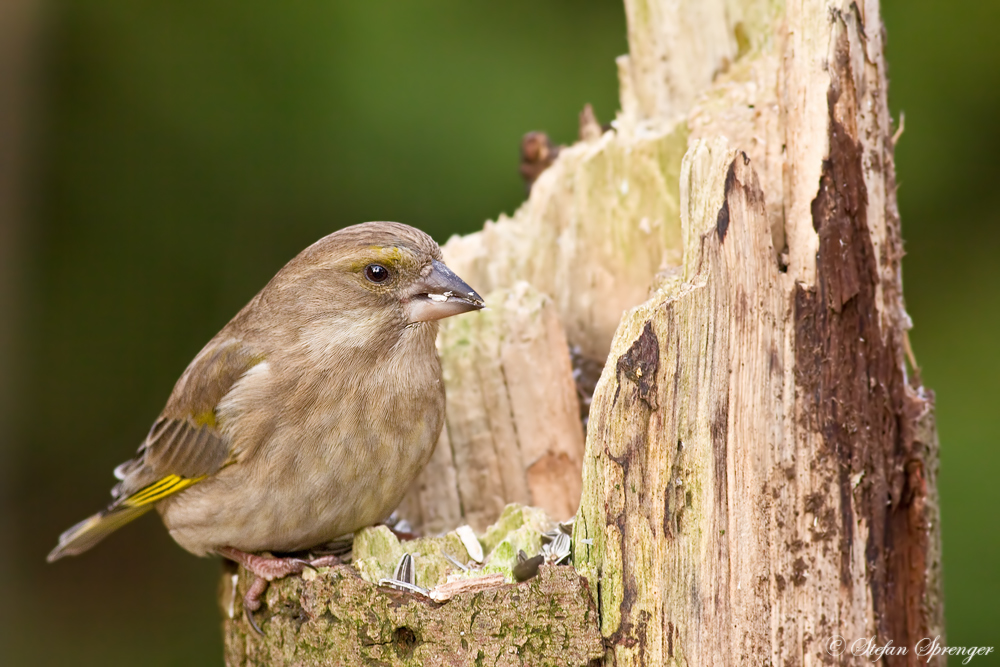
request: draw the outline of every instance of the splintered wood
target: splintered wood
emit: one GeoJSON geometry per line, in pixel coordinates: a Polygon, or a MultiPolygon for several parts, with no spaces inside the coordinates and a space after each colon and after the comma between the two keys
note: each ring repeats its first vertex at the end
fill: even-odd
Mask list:
{"type": "MultiPolygon", "coordinates": [[[[592,405],[582,507],[576,523],[575,564],[588,578],[601,580],[601,621],[617,664],[698,664],[822,662],[836,638],[877,636],[901,645],[941,632],[936,609],[939,557],[935,540],[936,494],[927,488],[936,473],[936,445],[927,401],[903,381],[898,332],[882,331],[873,313],[876,274],[869,243],[852,221],[822,234],[819,292],[836,299],[827,303],[782,272],[776,259],[763,191],[748,157],[720,140],[694,143],[684,162],[685,232],[691,243],[682,284],[668,287],[624,318],[592,405]],[[838,260],[828,264],[822,260],[829,232],[838,260]],[[842,247],[855,255],[843,261],[842,247]]],[[[822,226],[839,224],[827,215],[822,226]]]]}
{"type": "Polygon", "coordinates": [[[664,291],[628,316],[619,332],[592,407],[585,498],[577,528],[576,566],[592,576],[602,575],[602,631],[614,642],[616,656],[711,665],[738,646],[743,657],[754,663],[770,654],[772,586],[769,561],[776,557],[769,532],[772,487],[777,492],[787,481],[770,457],[781,437],[784,391],[784,321],[787,308],[772,247],[763,196],[749,160],[720,143],[695,146],[685,164],[685,177],[715,195],[702,201],[688,196],[695,215],[689,217],[693,251],[684,269],[686,279],[681,287],[664,291]],[[623,639],[641,635],[641,640],[628,644],[623,639]],[[592,538],[592,548],[578,540],[592,538]]]}
{"type": "Polygon", "coordinates": [[[443,327],[440,341],[448,406],[446,425],[434,456],[400,509],[400,514],[426,533],[439,533],[467,522],[480,532],[497,519],[506,504],[513,502],[540,507],[557,520],[571,519],[579,503],[584,439],[568,346],[552,300],[522,281],[511,289],[495,291],[486,296],[487,310],[451,321],[443,327]]]}
{"type": "MultiPolygon", "coordinates": [[[[623,312],[645,301],[657,273],[679,265],[681,258],[678,178],[681,159],[686,148],[687,129],[681,124],[627,137],[613,131],[562,149],[556,162],[535,181],[529,199],[512,217],[502,216],[495,222],[487,222],[483,230],[463,237],[454,237],[442,248],[447,264],[483,294],[524,280],[552,299],[570,346],[578,348],[583,356],[603,362],[623,312]]],[[[586,135],[595,136],[588,118],[584,118],[586,135]]]]}

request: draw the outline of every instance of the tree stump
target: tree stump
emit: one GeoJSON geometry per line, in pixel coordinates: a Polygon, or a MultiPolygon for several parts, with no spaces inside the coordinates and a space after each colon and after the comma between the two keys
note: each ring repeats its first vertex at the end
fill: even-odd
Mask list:
{"type": "Polygon", "coordinates": [[[359,665],[585,665],[604,653],[596,622],[596,612],[586,582],[569,566],[542,566],[539,576],[521,584],[506,584],[457,596],[443,605],[408,593],[374,585],[361,579],[350,565],[340,565],[308,580],[296,576],[272,587],[267,596],[267,609],[274,616],[268,620],[266,637],[259,637],[239,617],[224,621],[225,664],[254,666],[293,665],[301,667],[355,667],[359,665]]]}
{"type": "MultiPolygon", "coordinates": [[[[344,655],[396,664],[503,664],[583,664],[602,654],[604,665],[812,664],[851,661],[856,639],[908,649],[883,656],[888,664],[917,665],[916,642],[943,634],[933,395],[922,386],[905,334],[911,325],[902,300],[900,223],[895,203],[894,130],[887,108],[883,29],[877,1],[625,0],[631,53],[618,59],[622,110],[607,132],[582,113],[580,142],[565,148],[533,182],[529,199],[517,212],[443,246],[447,263],[488,298],[491,310],[446,325],[439,340],[449,401],[446,431],[430,464],[400,511],[426,532],[446,532],[466,523],[481,531],[512,501],[541,504],[559,519],[571,513],[583,488],[574,528],[574,566],[587,585],[563,569],[542,569],[542,578],[434,606],[360,580],[341,567],[314,581],[288,579],[267,595],[267,637],[251,637],[238,618],[226,622],[227,664],[354,664],[344,655]],[[454,635],[479,618],[494,619],[476,639],[492,647],[481,659],[454,635]],[[590,397],[585,375],[601,368],[583,443],[573,383],[584,401],[590,397]],[[577,651],[542,658],[524,647],[562,647],[587,636],[577,651]],[[516,604],[541,624],[517,626],[516,604]]],[[[517,544],[538,545],[523,529],[517,544]]]]}

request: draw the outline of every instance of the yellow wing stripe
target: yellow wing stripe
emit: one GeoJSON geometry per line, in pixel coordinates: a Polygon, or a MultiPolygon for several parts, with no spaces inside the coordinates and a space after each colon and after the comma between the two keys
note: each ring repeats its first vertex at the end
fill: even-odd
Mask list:
{"type": "Polygon", "coordinates": [[[141,502],[146,496],[155,494],[156,493],[165,487],[168,487],[174,483],[180,478],[176,475],[171,475],[157,481],[145,487],[132,495],[129,499],[141,504],[141,502]]]}
{"type": "Polygon", "coordinates": [[[206,476],[201,476],[194,478],[185,478],[173,473],[145,487],[123,501],[122,505],[128,507],[139,507],[156,502],[193,484],[202,480],[206,476]]]}

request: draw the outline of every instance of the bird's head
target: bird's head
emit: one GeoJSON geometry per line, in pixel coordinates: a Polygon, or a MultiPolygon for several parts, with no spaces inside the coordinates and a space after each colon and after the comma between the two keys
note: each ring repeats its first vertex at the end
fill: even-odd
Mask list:
{"type": "Polygon", "coordinates": [[[360,339],[483,308],[483,299],[443,263],[439,246],[428,234],[409,226],[393,222],[367,222],[342,229],[319,240],[286,265],[261,295],[265,301],[296,312],[296,318],[326,326],[337,324],[349,338],[360,339]]]}

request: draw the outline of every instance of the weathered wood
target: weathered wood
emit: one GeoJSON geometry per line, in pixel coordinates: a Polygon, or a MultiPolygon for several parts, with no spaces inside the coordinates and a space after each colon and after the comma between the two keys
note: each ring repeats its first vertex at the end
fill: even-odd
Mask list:
{"type": "Polygon", "coordinates": [[[584,495],[575,538],[577,568],[600,583],[602,628],[618,664],[743,662],[758,663],[822,661],[836,636],[909,646],[941,632],[939,556],[933,481],[936,458],[929,400],[904,382],[893,331],[882,331],[873,304],[875,272],[860,261],[868,256],[864,235],[854,228],[855,259],[821,267],[821,282],[856,280],[858,292],[836,310],[781,274],[774,254],[763,195],[749,159],[720,142],[693,146],[683,173],[715,197],[687,197],[692,245],[684,283],[667,289],[624,318],[592,407],[584,495]]]}
{"type": "Polygon", "coordinates": [[[576,567],[601,581],[602,629],[620,662],[708,664],[727,661],[758,663],[770,660],[772,590],[777,584],[769,564],[784,547],[769,535],[771,509],[789,482],[786,471],[771,460],[780,441],[784,396],[784,330],[789,305],[780,292],[779,267],[772,251],[763,196],[749,163],[721,140],[713,145],[696,145],[685,165],[684,175],[717,196],[701,200],[688,196],[691,252],[684,268],[686,282],[668,289],[629,315],[619,332],[592,407],[583,505],[577,527],[576,567]],[[592,548],[580,542],[583,537],[595,540],[592,548]]]}
{"type": "Polygon", "coordinates": [[[552,300],[523,281],[507,289],[497,290],[486,295],[487,310],[445,322],[439,339],[448,404],[446,427],[433,458],[398,511],[421,533],[436,534],[467,523],[480,532],[497,519],[505,506],[511,502],[540,507],[557,520],[570,519],[579,505],[584,440],[568,345],[552,300]]]}
{"type": "Polygon", "coordinates": [[[681,159],[686,148],[687,129],[681,124],[627,136],[615,131],[563,148],[554,164],[535,181],[528,200],[512,217],[502,216],[495,222],[487,222],[483,230],[463,237],[453,237],[443,248],[447,263],[483,293],[525,281],[553,299],[569,344],[586,357],[603,362],[623,312],[648,298],[650,285],[657,273],[681,263],[678,178],[681,159]]]}

